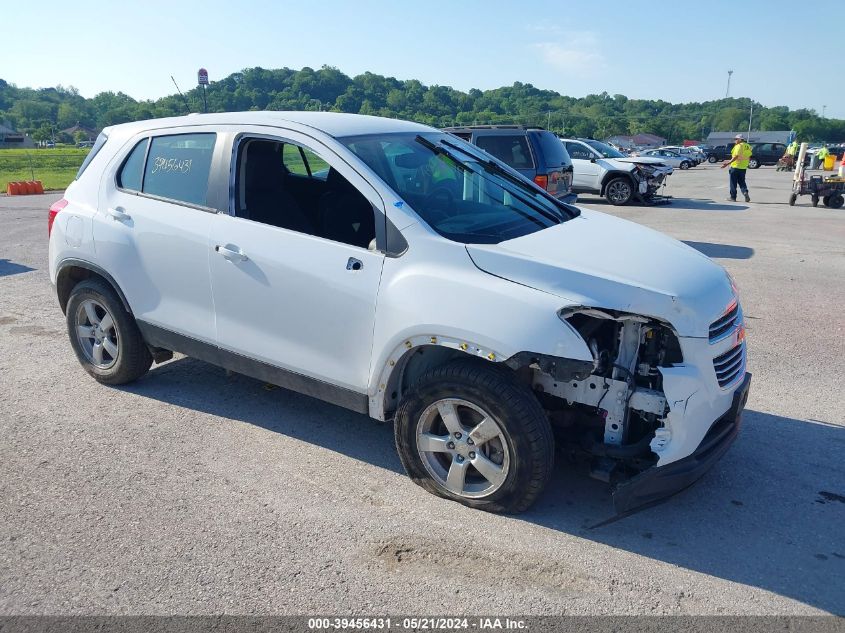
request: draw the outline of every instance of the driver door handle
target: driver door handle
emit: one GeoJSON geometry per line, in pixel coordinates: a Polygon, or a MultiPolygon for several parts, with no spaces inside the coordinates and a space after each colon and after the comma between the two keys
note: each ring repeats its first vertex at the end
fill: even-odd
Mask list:
{"type": "Polygon", "coordinates": [[[216,245],[214,250],[225,258],[232,261],[247,261],[248,257],[240,249],[234,250],[222,245],[216,245]]]}

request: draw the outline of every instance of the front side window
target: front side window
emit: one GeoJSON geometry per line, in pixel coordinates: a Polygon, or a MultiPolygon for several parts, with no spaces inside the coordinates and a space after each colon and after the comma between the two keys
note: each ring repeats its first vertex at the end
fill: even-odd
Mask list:
{"type": "Polygon", "coordinates": [[[323,158],[311,149],[295,143],[258,138],[241,140],[238,148],[236,181],[235,216],[269,225],[363,248],[375,249],[375,214],[372,205],[359,191],[323,158]]]}
{"type": "Polygon", "coordinates": [[[566,150],[572,159],[590,160],[593,156],[593,154],[590,150],[579,143],[573,142],[566,142],[566,150]]]}
{"type": "Polygon", "coordinates": [[[197,205],[206,205],[209,174],[216,136],[213,132],[152,137],[143,177],[143,193],[197,205]]]}
{"type": "Polygon", "coordinates": [[[527,139],[524,135],[506,135],[502,136],[492,135],[483,135],[476,138],[475,144],[508,165],[516,169],[532,169],[534,165],[527,139]]]}
{"type": "Polygon", "coordinates": [[[473,146],[451,135],[432,133],[396,133],[339,138],[343,143],[376,173],[401,199],[405,200],[424,221],[442,236],[461,243],[497,243],[525,235],[557,225],[577,215],[578,210],[560,202],[510,168],[490,158],[473,146]]]}
{"type": "Polygon", "coordinates": [[[612,147],[600,141],[594,140],[590,140],[586,142],[604,157],[607,158],[623,158],[626,156],[612,147]]]}

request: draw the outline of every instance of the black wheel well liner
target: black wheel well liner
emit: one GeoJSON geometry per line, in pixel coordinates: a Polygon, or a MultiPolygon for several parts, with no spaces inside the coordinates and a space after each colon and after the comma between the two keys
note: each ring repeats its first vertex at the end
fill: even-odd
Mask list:
{"type": "Polygon", "coordinates": [[[63,313],[65,313],[70,294],[76,284],[85,279],[93,277],[100,277],[111,286],[118,296],[125,309],[132,315],[131,308],[122,290],[112,276],[96,264],[83,260],[72,258],[61,260],[57,268],[56,290],[59,303],[63,313]]]}

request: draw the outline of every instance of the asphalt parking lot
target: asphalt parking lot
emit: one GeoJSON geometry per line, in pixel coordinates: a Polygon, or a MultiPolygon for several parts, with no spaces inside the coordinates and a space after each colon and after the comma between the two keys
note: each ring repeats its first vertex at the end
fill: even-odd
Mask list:
{"type": "Polygon", "coordinates": [[[768,167],[748,172],[752,203],[726,203],[728,174],[711,165],[673,174],[666,193],[677,197],[669,206],[615,208],[592,196],[582,196],[581,204],[654,227],[688,243],[725,265],[738,282],[747,319],[752,388],[740,438],[721,462],[696,485],[662,505],[597,529],[590,527],[612,515],[608,488],[562,460],[544,496],[530,512],[517,516],[492,516],[432,497],[404,476],[393,444],[392,429],[360,415],[182,357],[157,367],[139,382],[123,388],[102,387],[83,372],[72,353],[47,272],[46,210],[58,194],[0,199],[0,614],[599,614],[774,614],[845,613],[845,212],[811,207],[807,196],[787,207],[791,176],[768,167]]]}

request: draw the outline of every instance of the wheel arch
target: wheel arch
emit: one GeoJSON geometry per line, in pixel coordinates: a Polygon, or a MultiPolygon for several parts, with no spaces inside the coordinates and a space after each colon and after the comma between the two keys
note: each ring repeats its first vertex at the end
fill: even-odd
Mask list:
{"type": "Polygon", "coordinates": [[[618,177],[626,177],[631,183],[636,191],[636,184],[630,172],[616,169],[618,170],[614,170],[608,171],[603,178],[601,184],[600,195],[605,195],[607,184],[612,180],[618,177]]]}
{"type": "Polygon", "coordinates": [[[81,281],[93,277],[97,277],[102,279],[111,286],[119,298],[124,308],[132,315],[132,310],[123,292],[112,276],[96,264],[83,260],[69,258],[62,261],[57,267],[56,282],[56,290],[59,303],[63,313],[65,313],[68,301],[73,288],[81,281]]]}

